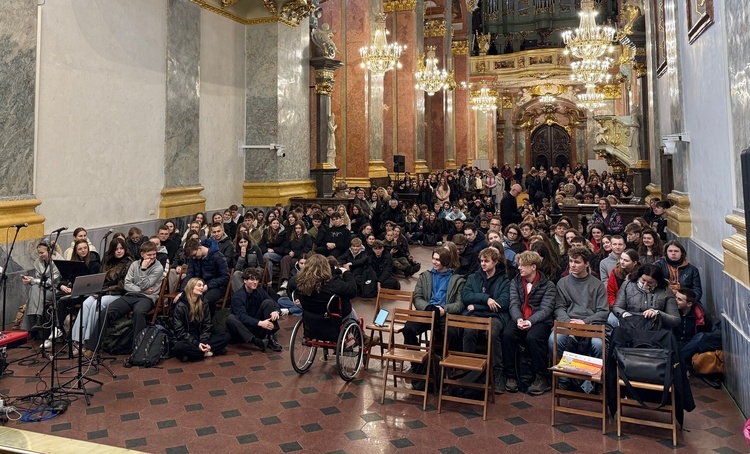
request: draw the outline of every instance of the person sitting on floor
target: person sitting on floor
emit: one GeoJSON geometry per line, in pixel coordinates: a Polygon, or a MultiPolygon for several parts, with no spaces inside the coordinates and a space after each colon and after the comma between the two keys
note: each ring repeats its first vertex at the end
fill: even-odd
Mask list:
{"type": "Polygon", "coordinates": [[[174,328],[175,343],[173,349],[174,355],[182,361],[195,361],[207,357],[225,354],[231,337],[227,332],[211,335],[211,315],[207,304],[203,301],[204,283],[201,278],[191,278],[179,298],[174,308],[173,324],[174,328]]]}
{"type": "Polygon", "coordinates": [[[375,272],[378,278],[378,282],[381,288],[400,290],[400,284],[393,274],[393,260],[389,252],[385,250],[383,242],[379,240],[374,240],[372,246],[372,251],[369,264],[375,272]]]}
{"type": "Polygon", "coordinates": [[[710,316],[703,308],[699,301],[695,292],[688,288],[682,287],[676,292],[675,297],[681,320],[679,325],[672,329],[680,345],[681,362],[690,368],[692,364],[692,359],[695,354],[722,349],[721,331],[717,324],[713,324],[710,316]]]}
{"type": "Polygon", "coordinates": [[[231,306],[232,313],[245,329],[251,332],[253,336],[248,336],[241,327],[238,331],[228,320],[227,329],[235,332],[235,336],[238,334],[245,339],[250,338],[253,343],[263,350],[264,346],[259,345],[258,339],[262,342],[267,339],[266,343],[273,351],[278,352],[282,351],[275,334],[279,329],[278,320],[282,314],[273,299],[259,285],[261,275],[259,270],[254,268],[248,268],[243,271],[242,277],[245,285],[233,294],[231,306]]]}

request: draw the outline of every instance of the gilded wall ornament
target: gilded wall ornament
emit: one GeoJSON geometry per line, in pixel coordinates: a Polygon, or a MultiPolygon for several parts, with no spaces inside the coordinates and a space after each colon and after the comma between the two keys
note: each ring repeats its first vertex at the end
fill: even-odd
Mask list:
{"type": "Polygon", "coordinates": [[[468,40],[457,40],[452,42],[451,48],[453,55],[468,55],[469,51],[469,47],[468,40]]]}
{"type": "Polygon", "coordinates": [[[416,0],[383,0],[383,12],[410,11],[414,11],[416,7],[416,0]]]}
{"type": "Polygon", "coordinates": [[[426,20],[424,26],[424,34],[425,38],[440,37],[444,37],[446,33],[446,20],[441,20],[436,19],[432,20],[426,20]]]}
{"type": "Polygon", "coordinates": [[[622,89],[620,84],[609,84],[607,85],[600,85],[595,88],[596,93],[600,93],[605,95],[605,99],[621,99],[622,95],[622,89]]]}

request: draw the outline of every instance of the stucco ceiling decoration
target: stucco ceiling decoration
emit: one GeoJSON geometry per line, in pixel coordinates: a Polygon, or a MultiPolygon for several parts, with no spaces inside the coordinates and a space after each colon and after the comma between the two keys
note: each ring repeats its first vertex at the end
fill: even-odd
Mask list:
{"type": "Polygon", "coordinates": [[[279,22],[292,27],[300,25],[302,21],[310,16],[319,6],[317,0],[194,0],[190,0],[205,9],[240,23],[247,25],[275,22],[279,22]]]}

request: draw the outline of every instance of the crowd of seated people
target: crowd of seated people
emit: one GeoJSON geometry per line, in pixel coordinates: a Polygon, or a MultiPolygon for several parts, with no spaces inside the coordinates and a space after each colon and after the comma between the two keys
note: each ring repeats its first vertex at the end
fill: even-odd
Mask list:
{"type": "MultiPolygon", "coordinates": [[[[197,212],[183,233],[169,220],[149,239],[137,226],[113,236],[102,263],[81,228],[76,231],[70,259],[82,261],[94,272],[106,272],[107,293],[101,300],[101,314],[97,317],[93,299],[85,300],[71,335],[89,357],[97,350],[104,327],[131,312],[136,332],[147,325],[146,315],[153,307],[163,279],[184,274],[175,302],[175,318],[179,317],[179,358],[187,361],[222,354],[230,341],[253,345],[262,350],[282,351],[276,337],[279,318],[288,313],[300,315],[300,297],[312,305],[329,293],[339,293],[348,301],[363,294],[371,276],[381,288],[399,289],[402,281],[418,274],[413,298],[415,309],[435,311],[437,337],[441,334],[447,313],[493,318],[492,356],[495,393],[525,391],[536,396],[551,390],[548,376],[554,321],[617,325],[625,318],[637,315],[653,320],[658,328],[673,329],[688,355],[714,349],[721,343],[701,301],[702,293],[699,270],[688,262],[686,249],[676,240],[662,245],[664,203],[653,203],[643,217],[625,226],[606,196],[610,191],[600,187],[612,177],[593,173],[532,170],[523,182],[513,173],[467,168],[411,178],[411,174],[385,188],[356,188],[352,201],[324,209],[319,204],[247,210],[243,215],[235,205],[210,217],[197,212]],[[555,188],[568,183],[600,197],[587,229],[579,232],[565,216],[552,223],[550,215],[559,213],[555,188]],[[416,244],[432,248],[432,268],[421,272],[410,250],[416,244]],[[517,205],[524,183],[530,196],[527,202],[517,205]],[[219,323],[227,335],[217,336],[209,327],[219,323]],[[401,202],[402,194],[417,194],[415,203],[401,202]],[[76,333],[82,323],[82,337],[76,333]]],[[[39,325],[45,301],[50,300],[45,284],[57,269],[49,261],[54,252],[48,244],[40,242],[33,275],[23,278],[32,287],[27,313],[28,325],[39,325]]],[[[452,346],[472,353],[478,347],[476,332],[447,333],[452,346]]],[[[406,343],[417,343],[424,326],[406,325],[403,331],[406,343]]],[[[558,351],[576,347],[574,340],[559,339],[558,351]]],[[[592,343],[589,353],[599,355],[605,346],[592,343]]],[[[58,291],[69,292],[71,282],[61,282],[58,291]]],[[[613,187],[624,194],[628,188],[614,180],[613,187]]]]}

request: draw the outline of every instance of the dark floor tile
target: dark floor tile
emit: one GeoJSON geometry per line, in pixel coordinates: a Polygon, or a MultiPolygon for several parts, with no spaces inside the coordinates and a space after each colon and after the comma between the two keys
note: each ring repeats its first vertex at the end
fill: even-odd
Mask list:
{"type": "Polygon", "coordinates": [[[105,412],[104,406],[96,406],[98,407],[94,407],[88,408],[86,410],[86,414],[89,415],[100,414],[105,412]]]}
{"type": "Polygon", "coordinates": [[[307,433],[316,432],[324,429],[317,423],[309,423],[311,424],[306,424],[301,426],[302,430],[307,433]]]}
{"type": "Polygon", "coordinates": [[[224,411],[221,412],[223,418],[227,419],[231,418],[240,417],[241,415],[240,411],[236,409],[232,410],[224,411]]]}
{"type": "Polygon", "coordinates": [[[459,437],[463,437],[466,436],[471,435],[474,433],[472,431],[465,427],[459,427],[457,428],[450,429],[450,430],[453,434],[459,437]]]}
{"type": "Polygon", "coordinates": [[[448,447],[439,449],[440,454],[463,454],[463,451],[458,448],[454,446],[450,446],[452,447],[448,447]]]}
{"type": "Polygon", "coordinates": [[[320,375],[316,378],[320,381],[328,381],[333,379],[333,376],[329,374],[322,374],[324,375],[320,375]]]}
{"type": "Polygon", "coordinates": [[[517,402],[511,403],[512,406],[520,410],[528,409],[533,407],[534,406],[524,401],[519,401],[517,402]]]}
{"type": "Polygon", "coordinates": [[[134,397],[134,393],[132,392],[125,392],[121,393],[117,393],[116,395],[116,399],[120,400],[125,399],[132,398],[134,397]]]}
{"type": "Polygon", "coordinates": [[[268,355],[268,360],[273,361],[278,361],[282,359],[282,356],[280,355],[270,355],[269,357],[268,355]]]}
{"type": "Polygon", "coordinates": [[[231,381],[233,384],[244,383],[248,382],[247,378],[243,377],[235,377],[231,379],[231,381]]]}
{"type": "Polygon", "coordinates": [[[402,449],[410,447],[415,446],[413,442],[412,442],[407,438],[402,438],[398,439],[394,439],[389,442],[399,449],[402,449]]]}
{"type": "Polygon", "coordinates": [[[63,431],[72,429],[72,424],[68,422],[68,423],[55,424],[51,426],[50,430],[54,433],[55,432],[63,431]]]}
{"type": "Polygon", "coordinates": [[[564,442],[548,445],[560,453],[567,453],[576,451],[576,449],[570,445],[564,442]]]}
{"type": "Polygon", "coordinates": [[[725,438],[733,435],[733,433],[726,430],[720,427],[716,426],[705,430],[708,432],[716,436],[723,438],[725,438]]]}
{"type": "Polygon", "coordinates": [[[565,434],[575,432],[579,430],[575,427],[571,425],[567,424],[559,424],[553,427],[555,428],[555,429],[565,434]]]}
{"type": "Polygon", "coordinates": [[[281,405],[286,409],[298,408],[302,406],[301,405],[298,401],[294,400],[290,401],[281,402],[281,405]]]}
{"type": "Polygon", "coordinates": [[[181,368],[170,368],[172,369],[168,369],[167,372],[169,374],[175,374],[182,373],[185,371],[181,368]]]}
{"type": "Polygon", "coordinates": [[[216,428],[212,426],[207,427],[199,428],[195,429],[197,436],[203,436],[216,434],[217,432],[216,428]]]}
{"type": "Polygon", "coordinates": [[[105,428],[104,430],[100,430],[89,432],[87,432],[87,440],[93,440],[102,438],[106,438],[109,436],[108,432],[105,428]]]}
{"type": "Polygon", "coordinates": [[[192,385],[190,384],[182,384],[184,385],[179,385],[175,386],[176,391],[188,391],[193,389],[192,385]]]}
{"type": "Polygon", "coordinates": [[[150,405],[154,406],[155,405],[161,405],[166,404],[168,403],[168,399],[165,397],[160,397],[162,398],[158,398],[150,399],[149,401],[150,405]]]}
{"type": "Polygon", "coordinates": [[[474,419],[482,416],[482,415],[472,410],[467,410],[469,411],[462,411],[459,413],[467,419],[474,419]]]}
{"type": "Polygon", "coordinates": [[[699,395],[695,397],[694,400],[699,401],[703,403],[712,403],[716,402],[716,399],[714,399],[708,396],[703,395],[699,395]]]}
{"type": "Polygon", "coordinates": [[[715,452],[719,454],[743,454],[740,452],[728,447],[721,447],[713,450],[715,452]]]}
{"type": "Polygon", "coordinates": [[[337,407],[333,406],[331,407],[326,407],[319,410],[323,413],[323,414],[327,416],[330,415],[341,413],[341,412],[337,407]]]}
{"type": "Polygon", "coordinates": [[[276,416],[270,416],[272,417],[268,417],[260,418],[261,423],[265,426],[282,423],[281,422],[281,420],[276,416]]]}
{"type": "Polygon", "coordinates": [[[507,445],[511,445],[523,442],[523,439],[520,438],[515,435],[511,434],[508,435],[497,437],[507,445]]]}
{"type": "Polygon", "coordinates": [[[345,392],[344,393],[340,393],[339,392],[338,397],[342,400],[352,399],[357,397],[356,395],[350,392],[345,392]]]}
{"type": "Polygon", "coordinates": [[[610,451],[603,454],[626,454],[622,452],[623,451],[617,450],[613,450],[615,451],[610,451]]]}
{"type": "Polygon", "coordinates": [[[368,414],[364,414],[360,415],[360,418],[367,422],[379,421],[383,419],[378,413],[366,413],[368,414]]]}
{"type": "Polygon", "coordinates": [[[157,424],[158,429],[163,429],[172,428],[177,426],[177,422],[176,421],[172,419],[172,420],[159,421],[157,424]]]}
{"type": "Polygon", "coordinates": [[[265,383],[264,386],[268,389],[272,389],[281,388],[282,386],[282,384],[280,382],[276,381],[274,382],[265,383]]]}
{"type": "Polygon", "coordinates": [[[523,425],[528,423],[529,422],[520,417],[514,417],[510,418],[507,418],[506,421],[511,424],[515,426],[518,426],[523,425]]]}
{"type": "Polygon", "coordinates": [[[726,417],[722,414],[711,410],[707,410],[700,413],[702,414],[702,415],[712,419],[717,419],[726,417]]]}
{"type": "Polygon", "coordinates": [[[367,434],[361,430],[355,430],[353,431],[347,432],[346,431],[345,436],[351,441],[359,440],[368,438],[367,434]]]}
{"type": "Polygon", "coordinates": [[[125,445],[126,449],[133,449],[141,447],[147,446],[147,440],[144,436],[144,438],[130,439],[125,441],[125,445]]]}
{"type": "Polygon", "coordinates": [[[198,374],[198,377],[202,379],[212,378],[216,376],[215,375],[213,372],[205,372],[207,373],[202,373],[198,374]]]}
{"type": "Polygon", "coordinates": [[[284,453],[290,452],[299,451],[303,449],[301,445],[297,442],[293,442],[285,443],[279,445],[279,446],[284,453]]]}
{"type": "Polygon", "coordinates": [[[152,379],[148,380],[145,380],[143,383],[144,386],[151,386],[160,384],[160,380],[158,379],[152,379]]]}
{"type": "Polygon", "coordinates": [[[220,368],[221,367],[228,367],[233,366],[236,364],[232,361],[226,361],[219,363],[220,368]]]}
{"type": "Polygon", "coordinates": [[[188,412],[203,410],[204,408],[202,404],[200,403],[195,403],[197,404],[193,404],[185,405],[185,411],[188,412]]]}
{"type": "Polygon", "coordinates": [[[243,445],[244,444],[254,443],[259,441],[258,437],[254,434],[244,434],[246,435],[241,435],[236,437],[237,440],[239,444],[243,445]]]}
{"type": "Polygon", "coordinates": [[[618,438],[616,429],[615,431],[607,432],[605,435],[610,438],[616,441],[624,441],[630,439],[630,437],[624,433],[620,436],[618,438]]]}
{"type": "Polygon", "coordinates": [[[209,391],[209,395],[212,397],[218,397],[227,395],[227,393],[225,390],[221,389],[219,390],[213,390],[209,391]]]}
{"type": "Polygon", "coordinates": [[[425,425],[421,420],[412,420],[410,421],[406,421],[404,424],[409,428],[413,430],[427,427],[426,423],[425,425]]]}
{"type": "Polygon", "coordinates": [[[282,374],[287,377],[297,375],[297,372],[292,369],[293,370],[286,370],[282,371],[282,374]]]}
{"type": "Polygon", "coordinates": [[[667,439],[662,439],[657,442],[669,449],[676,449],[685,447],[685,445],[678,441],[678,443],[676,447],[673,445],[671,437],[667,439]]]}
{"type": "Polygon", "coordinates": [[[189,450],[188,450],[187,446],[183,445],[182,446],[172,447],[167,448],[166,450],[166,454],[189,454],[189,450]]]}
{"type": "Polygon", "coordinates": [[[250,370],[255,372],[267,370],[265,366],[261,365],[257,365],[259,366],[254,366],[250,367],[250,370]]]}
{"type": "Polygon", "coordinates": [[[243,352],[239,352],[238,355],[240,357],[246,357],[251,356],[254,354],[250,351],[241,351],[243,352]]]}
{"type": "Polygon", "coordinates": [[[250,403],[259,402],[263,400],[262,396],[258,395],[252,395],[250,396],[245,396],[244,399],[247,403],[250,403]]]}
{"type": "Polygon", "coordinates": [[[300,388],[300,392],[304,394],[311,394],[316,393],[319,391],[314,387],[303,387],[305,388],[300,388]]]}
{"type": "Polygon", "coordinates": [[[140,419],[139,413],[126,413],[128,414],[124,414],[120,415],[120,419],[122,423],[123,422],[138,420],[140,419]]]}

